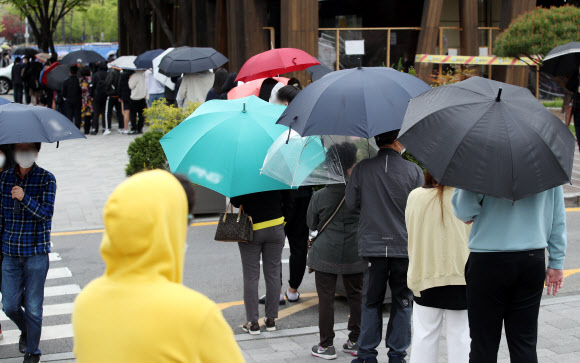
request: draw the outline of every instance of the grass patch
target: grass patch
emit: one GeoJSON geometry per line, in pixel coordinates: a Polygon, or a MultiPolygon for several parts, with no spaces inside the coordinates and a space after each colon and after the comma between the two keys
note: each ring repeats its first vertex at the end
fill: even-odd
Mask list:
{"type": "Polygon", "coordinates": [[[563,104],[563,99],[561,98],[556,98],[556,99],[549,101],[542,101],[542,104],[546,107],[552,107],[561,108],[563,104]]]}
{"type": "Polygon", "coordinates": [[[575,125],[571,124],[569,127],[569,128],[574,135],[575,136],[576,136],[575,127],[575,125]]]}

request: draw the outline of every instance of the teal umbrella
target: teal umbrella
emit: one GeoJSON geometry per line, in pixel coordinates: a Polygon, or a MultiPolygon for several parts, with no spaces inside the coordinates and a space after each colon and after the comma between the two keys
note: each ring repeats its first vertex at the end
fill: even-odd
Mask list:
{"type": "Polygon", "coordinates": [[[229,197],[265,191],[290,189],[289,186],[260,173],[263,162],[270,147],[276,139],[289,128],[275,124],[286,107],[267,103],[254,96],[249,97],[233,100],[214,100],[204,103],[189,117],[163,137],[160,141],[168,160],[172,172],[186,175],[193,182],[229,197]]]}

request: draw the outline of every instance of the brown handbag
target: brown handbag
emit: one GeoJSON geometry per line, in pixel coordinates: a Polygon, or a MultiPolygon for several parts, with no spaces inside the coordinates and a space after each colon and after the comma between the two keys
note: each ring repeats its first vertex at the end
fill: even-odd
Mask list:
{"type": "Polygon", "coordinates": [[[225,213],[221,213],[214,240],[224,242],[244,242],[248,243],[253,241],[253,224],[251,216],[248,215],[243,212],[243,207],[241,205],[237,214],[233,213],[233,207],[230,203],[226,208],[225,213]],[[228,213],[228,206],[231,212],[228,213]]]}

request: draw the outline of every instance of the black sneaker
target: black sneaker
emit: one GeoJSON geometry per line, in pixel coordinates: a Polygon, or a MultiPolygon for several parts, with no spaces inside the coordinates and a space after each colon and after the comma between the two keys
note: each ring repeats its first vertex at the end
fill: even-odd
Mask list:
{"type": "Polygon", "coordinates": [[[90,135],[97,135],[97,131],[96,130],[92,130],[90,133],[90,135]]]}
{"type": "Polygon", "coordinates": [[[273,319],[267,318],[266,320],[265,318],[265,323],[266,329],[269,333],[270,332],[276,331],[276,326],[275,319],[273,319]]]}
{"type": "MultiPolygon", "coordinates": [[[[266,295],[263,295],[259,300],[259,304],[265,305],[266,295]]],[[[285,305],[286,303],[286,301],[282,295],[281,294],[281,298],[279,302],[279,305],[285,305]]]]}
{"type": "Polygon", "coordinates": [[[343,352],[348,353],[354,356],[358,356],[358,346],[356,342],[354,342],[354,343],[349,340],[347,340],[347,341],[343,346],[343,352]]]}
{"type": "Polygon", "coordinates": [[[394,356],[390,356],[389,359],[389,363],[407,363],[407,361],[403,358],[405,357],[394,356]]]}
{"type": "Polygon", "coordinates": [[[332,360],[337,358],[337,355],[334,347],[332,346],[325,348],[319,345],[313,346],[311,354],[311,355],[328,360],[332,360]]]}
{"type": "Polygon", "coordinates": [[[245,322],[247,323],[243,324],[242,329],[243,331],[252,335],[257,335],[261,334],[260,327],[258,322],[251,322],[253,323],[245,322]]]}
{"type": "Polygon", "coordinates": [[[19,342],[19,349],[20,353],[24,354],[26,350],[27,346],[27,335],[23,333],[20,335],[19,342]]]}
{"type": "Polygon", "coordinates": [[[24,356],[24,358],[23,363],[36,363],[40,362],[40,354],[34,354],[26,353],[24,356]]]}
{"type": "Polygon", "coordinates": [[[131,130],[129,133],[129,135],[133,135],[137,134],[137,131],[135,130],[131,130]]]}

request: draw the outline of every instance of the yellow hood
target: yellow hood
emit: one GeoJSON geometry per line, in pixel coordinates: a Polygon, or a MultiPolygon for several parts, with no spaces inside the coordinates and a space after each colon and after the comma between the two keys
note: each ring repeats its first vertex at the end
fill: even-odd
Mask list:
{"type": "Polygon", "coordinates": [[[106,264],[105,277],[115,280],[129,279],[150,280],[164,279],[178,283],[182,282],[188,210],[186,194],[178,180],[166,171],[155,170],[140,173],[128,179],[118,186],[108,199],[104,212],[105,233],[101,246],[101,253],[106,264]]]}

